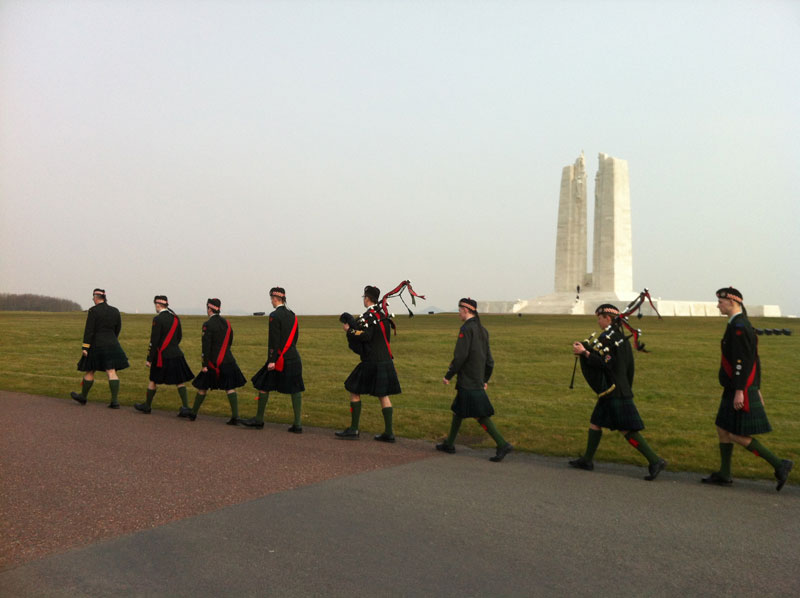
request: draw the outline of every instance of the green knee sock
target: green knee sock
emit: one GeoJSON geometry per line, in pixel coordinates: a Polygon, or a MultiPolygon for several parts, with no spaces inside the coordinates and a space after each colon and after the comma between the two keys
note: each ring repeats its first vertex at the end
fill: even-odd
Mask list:
{"type": "Polygon", "coordinates": [[[778,457],[762,444],[755,438],[753,438],[747,448],[752,453],[764,459],[776,469],[781,465],[781,459],[778,457]]]}
{"type": "Polygon", "coordinates": [[[463,419],[457,415],[453,414],[450,430],[446,442],[447,445],[452,447],[458,434],[463,419]]]}
{"type": "Polygon", "coordinates": [[[731,465],[733,449],[733,443],[719,443],[721,463],[719,472],[722,477],[726,479],[731,479],[731,465]]]}
{"type": "Polygon", "coordinates": [[[302,412],[302,393],[297,392],[291,395],[292,406],[294,415],[294,420],[293,424],[298,427],[302,426],[301,416],[302,412]]]}
{"type": "Polygon", "coordinates": [[[109,385],[111,393],[111,404],[118,404],[118,395],[120,384],[119,378],[114,380],[109,380],[109,385]]]}
{"type": "Polygon", "coordinates": [[[204,401],[206,395],[198,392],[195,397],[192,409],[195,415],[197,415],[201,406],[204,401]]]}
{"type": "Polygon", "coordinates": [[[350,405],[351,415],[351,421],[350,430],[358,430],[362,405],[360,401],[351,401],[350,405]]]}
{"type": "Polygon", "coordinates": [[[156,389],[147,389],[146,396],[146,405],[149,409],[151,407],[153,400],[154,397],[156,393],[156,389]]]}
{"type": "Polygon", "coordinates": [[[232,392],[227,394],[231,408],[232,418],[238,419],[238,396],[236,392],[232,392]]]}
{"type": "Polygon", "coordinates": [[[498,447],[505,446],[506,442],[502,435],[499,432],[490,417],[484,417],[478,419],[479,424],[483,427],[486,432],[491,436],[496,443],[498,447]]]}
{"type": "Polygon", "coordinates": [[[601,428],[597,430],[590,428],[588,432],[587,445],[585,453],[583,457],[584,460],[589,462],[593,461],[593,458],[600,443],[603,433],[601,428]]]}
{"type": "Polygon", "coordinates": [[[81,393],[84,399],[86,399],[90,390],[92,387],[94,381],[83,378],[81,385],[81,393]]]}
{"type": "Polygon", "coordinates": [[[179,394],[182,406],[184,408],[188,409],[188,395],[187,390],[185,386],[178,386],[177,390],[179,394]]]}
{"type": "Polygon", "coordinates": [[[641,433],[637,431],[635,432],[629,432],[625,435],[625,439],[645,457],[650,465],[658,462],[659,458],[658,456],[649,445],[645,438],[641,434],[641,433]]]}
{"type": "Polygon", "coordinates": [[[257,413],[255,418],[258,423],[263,423],[265,411],[268,403],[269,397],[269,392],[259,391],[258,398],[257,409],[257,413]]]}
{"type": "Polygon", "coordinates": [[[385,427],[384,434],[389,436],[393,436],[393,427],[392,423],[393,413],[393,407],[388,407],[382,408],[382,414],[384,419],[385,427]]]}

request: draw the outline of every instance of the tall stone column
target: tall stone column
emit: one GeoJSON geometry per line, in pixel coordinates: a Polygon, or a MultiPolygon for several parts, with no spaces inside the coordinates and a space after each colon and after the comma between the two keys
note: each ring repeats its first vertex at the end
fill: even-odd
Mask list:
{"type": "Polygon", "coordinates": [[[577,286],[582,284],[585,275],[587,262],[587,219],[585,159],[583,152],[573,165],[563,167],[559,200],[556,247],[555,276],[555,292],[575,292],[577,286]]]}
{"type": "Polygon", "coordinates": [[[632,293],[633,288],[632,269],[632,237],[629,174],[627,161],[599,153],[599,166],[595,181],[595,203],[592,286],[594,291],[611,292],[624,295],[632,293]]]}

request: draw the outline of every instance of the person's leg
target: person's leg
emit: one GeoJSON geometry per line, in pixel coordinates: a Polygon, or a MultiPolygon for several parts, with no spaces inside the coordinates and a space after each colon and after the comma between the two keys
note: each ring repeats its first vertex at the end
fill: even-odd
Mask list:
{"type": "Polygon", "coordinates": [[[644,479],[648,481],[654,480],[667,465],[666,461],[660,458],[650,446],[640,431],[628,431],[623,433],[624,437],[628,443],[639,451],[648,460],[648,474],[644,479]]]}
{"type": "Polygon", "coordinates": [[[230,404],[231,410],[231,419],[226,423],[229,425],[237,425],[239,420],[238,415],[238,396],[236,390],[227,390],[227,396],[230,404]]]}
{"type": "Polygon", "coordinates": [[[89,371],[85,373],[81,383],[81,389],[80,393],[72,392],[70,394],[71,398],[82,404],[86,404],[87,400],[88,394],[94,382],[94,371],[89,371]]]}
{"type": "Polygon", "coordinates": [[[351,421],[350,427],[342,431],[335,432],[335,435],[340,438],[351,439],[357,439],[359,436],[359,424],[362,405],[360,395],[354,394],[351,393],[350,403],[351,421]]]}
{"type": "Polygon", "coordinates": [[[602,437],[602,429],[594,424],[590,424],[587,439],[587,444],[583,456],[569,461],[569,464],[574,467],[590,471],[593,470],[593,459],[602,437]]]}
{"type": "Polygon", "coordinates": [[[120,381],[117,374],[115,369],[110,369],[106,371],[108,378],[109,386],[111,394],[111,399],[109,407],[114,409],[119,408],[118,396],[120,385],[120,381]]]}
{"type": "Polygon", "coordinates": [[[390,400],[388,396],[384,396],[379,399],[381,405],[385,428],[383,433],[375,436],[376,440],[387,442],[394,442],[393,425],[393,408],[390,400]]]}
{"type": "Polygon", "coordinates": [[[483,428],[493,439],[497,444],[495,456],[491,457],[489,461],[498,462],[502,461],[507,454],[513,449],[512,445],[505,440],[496,427],[491,417],[478,418],[478,422],[483,428]]]}
{"type": "Polygon", "coordinates": [[[731,473],[731,465],[733,449],[733,435],[718,426],[717,430],[719,442],[720,460],[720,469],[716,472],[712,472],[709,476],[702,478],[701,482],[717,485],[728,485],[732,484],[731,473]]]}
{"type": "Polygon", "coordinates": [[[302,392],[291,393],[291,399],[293,411],[293,424],[288,430],[292,432],[299,433],[302,429],[302,392]]]}

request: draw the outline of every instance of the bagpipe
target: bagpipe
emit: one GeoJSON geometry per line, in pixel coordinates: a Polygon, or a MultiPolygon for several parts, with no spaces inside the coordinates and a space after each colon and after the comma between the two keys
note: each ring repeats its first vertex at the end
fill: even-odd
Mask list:
{"type": "MultiPolygon", "coordinates": [[[[581,342],[586,350],[599,356],[601,367],[592,366],[588,359],[580,360],[582,373],[590,387],[599,397],[605,396],[614,390],[615,386],[613,371],[608,366],[616,349],[624,343],[627,338],[633,338],[636,350],[647,353],[644,343],[639,342],[639,338],[642,334],[642,330],[631,326],[629,318],[636,313],[638,318],[643,317],[640,309],[646,299],[660,320],[660,315],[653,303],[648,289],[646,287],[623,311],[613,317],[612,322],[598,335],[594,332],[581,342]],[[624,328],[631,332],[630,336],[625,337],[624,328]]],[[[572,377],[569,388],[574,388],[574,382],[579,356],[576,354],[572,377]]]]}
{"type": "MultiPolygon", "coordinates": [[[[375,306],[357,318],[347,312],[341,314],[339,321],[356,330],[365,330],[372,326],[378,326],[385,322],[389,323],[396,336],[396,325],[392,319],[394,315],[388,311],[389,306],[388,299],[398,297],[407,309],[410,318],[415,315],[408,306],[402,296],[407,289],[411,297],[412,305],[416,306],[416,297],[425,300],[426,296],[418,294],[414,291],[409,280],[404,280],[393,289],[383,295],[375,306]]],[[[358,355],[362,355],[367,349],[364,343],[359,342],[354,335],[348,335],[348,347],[358,355]]]]}

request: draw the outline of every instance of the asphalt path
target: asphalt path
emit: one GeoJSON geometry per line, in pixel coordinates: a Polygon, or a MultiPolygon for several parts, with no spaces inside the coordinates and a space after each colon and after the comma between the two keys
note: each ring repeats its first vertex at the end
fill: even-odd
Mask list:
{"type": "MultiPolygon", "coordinates": [[[[770,481],[738,481],[730,488],[701,485],[697,474],[663,472],[656,482],[642,481],[643,468],[599,463],[594,472],[572,470],[564,460],[512,452],[500,465],[487,461],[492,452],[459,447],[456,455],[437,454],[429,442],[402,440],[392,446],[363,439],[357,442],[337,441],[330,430],[311,430],[297,438],[268,427],[256,441],[271,451],[312,444],[318,459],[378,459],[382,466],[291,482],[288,489],[268,489],[253,498],[223,500],[223,506],[148,527],[49,552],[43,556],[26,556],[0,570],[0,596],[579,596],[795,596],[800,588],[800,487],[789,484],[778,494],[770,481]],[[404,456],[393,460],[385,458],[387,449],[404,456]]],[[[74,418],[85,418],[88,412],[60,400],[0,393],[0,400],[29,398],[31,406],[44,403],[74,418]]],[[[248,435],[207,417],[205,430],[215,430],[222,443],[248,435]]],[[[117,420],[146,436],[155,425],[146,415],[117,420]]],[[[8,508],[11,490],[6,483],[7,463],[2,470],[4,516],[15,510],[8,508]]],[[[268,460],[256,471],[243,471],[242,476],[269,478],[272,473],[268,460]]],[[[192,425],[162,416],[164,426],[192,425]]],[[[14,450],[4,441],[0,443],[4,460],[14,450]]],[[[4,431],[16,422],[0,419],[4,431]]],[[[91,416],[107,416],[98,406],[91,416]]],[[[136,474],[147,478],[146,468],[136,474]]]]}

